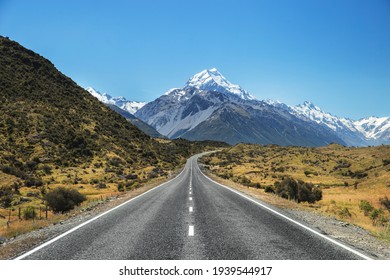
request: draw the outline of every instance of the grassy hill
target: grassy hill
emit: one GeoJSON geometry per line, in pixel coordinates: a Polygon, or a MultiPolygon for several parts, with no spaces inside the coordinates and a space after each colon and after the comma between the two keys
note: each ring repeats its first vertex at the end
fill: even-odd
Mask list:
{"type": "Polygon", "coordinates": [[[273,145],[252,145],[240,144],[203,159],[211,171],[218,176],[249,187],[251,190],[263,193],[267,191],[269,196],[274,196],[273,192],[278,184],[288,177],[293,179],[311,183],[322,191],[322,199],[314,204],[300,203],[305,207],[327,214],[332,215],[351,223],[357,224],[378,234],[386,235],[390,240],[390,205],[386,203],[386,197],[390,200],[390,146],[383,146],[360,148],[343,147],[335,144],[320,148],[284,147],[273,145]]]}
{"type": "Polygon", "coordinates": [[[145,134],[123,117],[100,102],[77,84],[57,70],[51,62],[41,56],[11,40],[0,36],[0,219],[0,226],[5,225],[9,209],[14,217],[20,206],[24,209],[29,206],[39,207],[43,205],[42,196],[52,189],[61,186],[76,188],[91,200],[104,194],[116,193],[137,188],[151,179],[160,177],[165,178],[169,172],[183,164],[188,156],[204,149],[213,149],[221,143],[193,143],[181,140],[173,141],[156,141],[145,134]]]}

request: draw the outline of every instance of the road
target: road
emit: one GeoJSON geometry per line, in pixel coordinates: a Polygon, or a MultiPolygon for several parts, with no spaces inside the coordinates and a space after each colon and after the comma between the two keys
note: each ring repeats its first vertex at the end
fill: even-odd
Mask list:
{"type": "Polygon", "coordinates": [[[197,163],[198,155],[190,158],[182,172],[172,180],[141,195],[105,214],[19,257],[18,259],[42,259],[49,260],[86,259],[90,260],[99,259],[129,260],[144,259],[222,259],[228,260],[237,259],[295,259],[363,259],[364,255],[311,229],[299,222],[292,220],[280,211],[214,182],[201,172],[197,163]]]}

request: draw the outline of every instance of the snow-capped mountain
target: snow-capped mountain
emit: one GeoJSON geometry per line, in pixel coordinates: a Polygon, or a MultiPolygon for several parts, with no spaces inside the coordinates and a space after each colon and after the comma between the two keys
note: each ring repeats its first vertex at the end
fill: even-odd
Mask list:
{"type": "Polygon", "coordinates": [[[368,117],[354,122],[355,127],[368,139],[371,139],[373,145],[382,144],[390,144],[390,117],[384,117],[380,118],[376,117],[368,117]]]}
{"type": "Polygon", "coordinates": [[[266,100],[267,103],[275,106],[282,107],[288,110],[293,114],[303,119],[307,118],[319,124],[327,126],[349,145],[354,146],[362,146],[384,144],[390,143],[390,117],[385,117],[381,118],[373,117],[366,118],[356,121],[346,118],[338,117],[324,111],[320,108],[312,103],[307,101],[302,104],[295,106],[288,106],[281,103],[270,100],[266,100]]]}
{"type": "Polygon", "coordinates": [[[234,94],[245,100],[255,100],[255,97],[254,97],[238,85],[230,83],[216,68],[213,68],[209,70],[204,70],[190,78],[186,84],[184,88],[196,88],[201,90],[210,91],[215,91],[227,94],[234,94]]]}
{"type": "Polygon", "coordinates": [[[102,102],[106,104],[110,104],[115,105],[120,108],[132,114],[133,114],[141,108],[146,104],[146,102],[142,102],[130,101],[126,100],[125,98],[120,96],[118,97],[113,97],[110,95],[106,93],[101,93],[93,88],[91,87],[87,87],[86,90],[95,97],[102,102]]]}
{"type": "Polygon", "coordinates": [[[175,88],[168,91],[163,95],[138,110],[135,115],[142,120],[154,127],[158,132],[171,138],[185,138],[191,140],[211,140],[224,141],[232,144],[243,142],[268,144],[316,146],[328,144],[332,142],[346,144],[327,127],[318,125],[317,123],[307,119],[303,120],[285,109],[276,107],[257,100],[240,86],[232,84],[215,69],[202,71],[190,78],[183,88],[175,88]]]}
{"type": "Polygon", "coordinates": [[[320,146],[335,143],[352,146],[360,146],[390,144],[390,117],[379,118],[375,117],[365,118],[357,121],[332,115],[310,102],[306,102],[296,106],[290,106],[278,101],[268,99],[260,101],[238,85],[229,82],[216,68],[200,71],[189,79],[182,88],[173,88],[152,102],[131,102],[122,97],[113,97],[105,93],[101,93],[90,87],[86,90],[106,104],[112,104],[134,115],[155,129],[161,134],[170,138],[185,138],[191,140],[212,140],[223,141],[233,144],[243,142],[267,144],[271,143],[285,145],[320,146]]]}

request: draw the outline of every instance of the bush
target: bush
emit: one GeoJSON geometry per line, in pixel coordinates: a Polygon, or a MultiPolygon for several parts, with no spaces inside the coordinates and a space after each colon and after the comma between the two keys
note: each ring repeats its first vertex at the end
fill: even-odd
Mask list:
{"type": "Polygon", "coordinates": [[[52,173],[51,168],[49,165],[44,165],[42,168],[43,172],[48,175],[50,175],[52,173]]]}
{"type": "Polygon", "coordinates": [[[320,188],[314,187],[314,184],[304,182],[300,180],[297,181],[291,178],[287,177],[281,183],[277,182],[274,184],[275,188],[275,193],[285,199],[295,200],[299,203],[300,202],[306,202],[313,203],[322,199],[322,192],[320,188]]]}
{"type": "Polygon", "coordinates": [[[96,188],[100,189],[104,189],[107,188],[107,185],[101,182],[97,184],[96,187],[96,188]]]}
{"type": "Polygon", "coordinates": [[[384,224],[386,221],[384,217],[384,214],[382,209],[374,209],[371,213],[370,218],[372,221],[373,225],[384,225],[384,224]]]}
{"type": "Polygon", "coordinates": [[[270,186],[266,186],[264,190],[266,193],[275,193],[275,192],[274,188],[270,186]]]}
{"type": "Polygon", "coordinates": [[[338,212],[338,215],[342,218],[351,218],[352,216],[352,215],[348,208],[346,207],[341,208],[338,212]]]}
{"type": "Polygon", "coordinates": [[[70,210],[79,205],[84,201],[86,200],[86,196],[73,189],[67,189],[63,187],[59,187],[47,193],[44,197],[44,199],[47,203],[50,208],[55,212],[65,212],[70,210]]]}
{"type": "Polygon", "coordinates": [[[365,216],[368,216],[374,209],[374,208],[369,202],[365,200],[361,200],[359,203],[359,209],[363,211],[365,216]]]}
{"type": "Polygon", "coordinates": [[[38,178],[30,177],[25,180],[25,183],[28,188],[29,187],[34,187],[32,186],[38,187],[43,186],[43,182],[41,178],[38,178]]]}
{"type": "Polygon", "coordinates": [[[11,187],[2,187],[4,188],[0,188],[0,205],[5,208],[6,208],[10,207],[13,199],[13,195],[14,195],[11,187]]]}
{"type": "Polygon", "coordinates": [[[23,217],[25,220],[34,219],[36,217],[36,213],[34,207],[30,206],[29,206],[23,210],[23,217]]]}
{"type": "Polygon", "coordinates": [[[123,192],[124,192],[125,188],[123,184],[124,183],[119,183],[117,186],[118,191],[123,192]]]}
{"type": "Polygon", "coordinates": [[[387,196],[384,197],[379,199],[381,205],[385,207],[386,210],[390,212],[390,201],[387,196]]]}

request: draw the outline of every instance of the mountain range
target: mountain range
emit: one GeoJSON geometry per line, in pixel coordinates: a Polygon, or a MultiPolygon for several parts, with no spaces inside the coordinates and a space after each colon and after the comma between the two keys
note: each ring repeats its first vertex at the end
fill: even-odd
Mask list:
{"type": "Polygon", "coordinates": [[[355,121],[347,118],[341,118],[326,112],[312,103],[307,101],[297,106],[290,106],[278,101],[268,99],[264,100],[258,100],[252,95],[241,87],[228,81],[216,68],[204,70],[190,78],[183,88],[173,88],[152,102],[135,103],[127,100],[122,97],[114,98],[107,94],[102,94],[90,87],[86,89],[104,103],[113,104],[129,112],[154,128],[161,134],[169,138],[183,138],[191,140],[213,140],[224,141],[231,144],[242,142],[267,144],[271,143],[284,145],[320,146],[332,143],[337,143],[350,146],[362,146],[386,144],[390,144],[390,117],[369,117],[355,121]]]}

